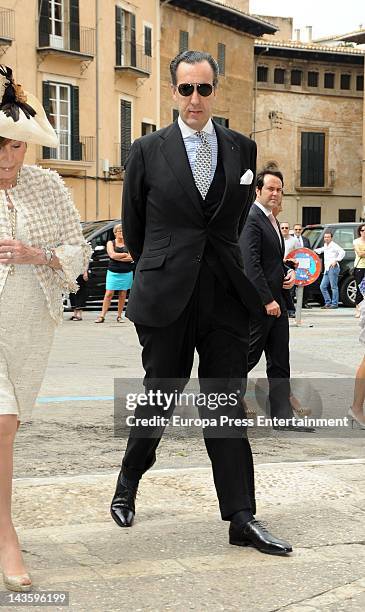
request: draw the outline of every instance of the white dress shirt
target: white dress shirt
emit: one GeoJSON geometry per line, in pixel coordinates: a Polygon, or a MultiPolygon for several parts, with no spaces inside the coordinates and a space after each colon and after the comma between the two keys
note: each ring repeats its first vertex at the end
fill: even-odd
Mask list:
{"type": "Polygon", "coordinates": [[[268,209],[259,202],[256,199],[254,203],[264,213],[269,219],[277,233],[280,243],[281,245],[281,233],[278,225],[276,221],[275,227],[271,220],[276,218],[275,217],[270,209],[268,209]]]}
{"type": "Polygon", "coordinates": [[[313,250],[318,254],[324,253],[324,265],[325,271],[328,271],[332,263],[338,264],[344,258],[345,254],[345,250],[333,241],[328,244],[324,244],[324,246],[313,250]]]}
{"type": "MultiPolygon", "coordinates": [[[[194,176],[195,161],[197,149],[201,144],[201,140],[197,134],[197,130],[192,129],[183,121],[179,114],[178,123],[182,136],[186,150],[191,170],[194,176]]],[[[213,181],[213,180],[217,165],[218,151],[218,141],[211,117],[201,131],[206,133],[211,146],[212,155],[211,162],[211,173],[210,180],[213,181]]]]}
{"type": "Polygon", "coordinates": [[[288,253],[289,253],[293,250],[300,248],[300,244],[297,238],[294,236],[289,235],[287,238],[284,238],[284,244],[285,248],[284,257],[287,257],[288,253]]]}

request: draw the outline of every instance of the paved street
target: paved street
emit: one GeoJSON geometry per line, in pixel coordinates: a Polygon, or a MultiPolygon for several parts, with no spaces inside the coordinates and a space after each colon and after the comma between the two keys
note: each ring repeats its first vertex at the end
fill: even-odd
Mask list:
{"type": "MultiPolygon", "coordinates": [[[[365,484],[365,431],[333,430],[327,436],[318,431],[300,436],[253,430],[251,436],[256,465],[258,517],[268,522],[271,531],[291,541],[295,552],[288,558],[274,558],[251,549],[228,546],[226,524],[220,522],[209,465],[201,437],[172,433],[162,442],[156,467],[143,479],[137,501],[137,519],[133,529],[121,530],[109,518],[109,505],[125,441],[113,436],[113,378],[140,378],[140,351],[131,323],[116,324],[116,314],[111,312],[105,324],[94,325],[95,313],[86,313],[84,322],[70,322],[66,312],[64,325],[59,329],[32,424],[25,424],[19,433],[16,451],[14,513],[36,588],[70,591],[70,609],[108,611],[213,610],[285,611],[344,610],[362,611],[365,607],[365,484]]],[[[319,399],[324,413],[345,416],[351,401],[354,371],[364,352],[358,341],[358,329],[353,310],[343,309],[327,313],[317,308],[304,312],[304,327],[291,327],[292,366],[295,391],[304,405],[310,405],[314,385],[327,390],[319,399]]],[[[254,386],[248,394],[251,405],[259,411],[254,386]]],[[[263,360],[252,375],[256,378],[264,374],[263,360]]]]}

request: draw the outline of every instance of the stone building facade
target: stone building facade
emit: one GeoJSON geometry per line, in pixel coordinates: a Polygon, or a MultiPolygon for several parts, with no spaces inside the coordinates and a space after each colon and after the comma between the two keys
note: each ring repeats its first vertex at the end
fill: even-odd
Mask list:
{"type": "Polygon", "coordinates": [[[333,47],[297,41],[257,40],[255,44],[256,81],[254,89],[254,103],[253,136],[258,144],[259,165],[271,160],[276,160],[283,170],[285,177],[284,217],[292,224],[296,222],[309,223],[349,221],[359,220],[363,215],[362,189],[363,173],[362,167],[364,88],[364,52],[360,49],[343,46],[333,47]]]}
{"type": "Polygon", "coordinates": [[[172,58],[182,50],[195,49],[208,51],[217,59],[220,66],[220,79],[214,112],[215,119],[224,125],[248,135],[252,129],[254,62],[254,38],[267,33],[274,33],[276,28],[261,19],[250,16],[242,11],[248,8],[248,2],[236,0],[222,1],[171,0],[161,10],[161,127],[169,124],[176,116],[177,112],[171,96],[169,65],[172,58]]]}

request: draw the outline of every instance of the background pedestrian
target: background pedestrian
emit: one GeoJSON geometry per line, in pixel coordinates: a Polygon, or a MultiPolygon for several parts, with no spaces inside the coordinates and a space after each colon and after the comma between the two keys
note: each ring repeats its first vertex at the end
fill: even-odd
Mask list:
{"type": "Polygon", "coordinates": [[[119,291],[118,304],[117,322],[123,322],[122,314],[128,290],[131,288],[133,280],[133,271],[134,267],[133,260],[125,244],[121,224],[116,224],[113,229],[115,240],[111,240],[107,242],[107,252],[110,259],[106,279],[106,290],[103,302],[102,311],[94,323],[104,323],[106,314],[109,309],[115,291],[119,291]]]}
{"type": "Polygon", "coordinates": [[[363,296],[359,288],[361,282],[364,277],[365,273],[365,224],[359,226],[357,231],[358,237],[353,242],[355,252],[354,271],[354,277],[356,282],[356,286],[357,290],[355,299],[356,311],[355,316],[360,317],[359,305],[363,300],[363,296]]]}

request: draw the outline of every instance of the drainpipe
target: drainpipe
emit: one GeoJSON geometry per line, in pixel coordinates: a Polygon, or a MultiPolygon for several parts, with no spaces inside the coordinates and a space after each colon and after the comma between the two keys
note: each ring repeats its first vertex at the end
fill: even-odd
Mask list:
{"type": "Polygon", "coordinates": [[[100,128],[99,121],[99,0],[95,0],[95,14],[96,20],[95,43],[95,57],[96,79],[96,99],[95,103],[96,125],[96,182],[96,198],[95,209],[96,219],[100,218],[99,217],[99,132],[100,128]]]}

